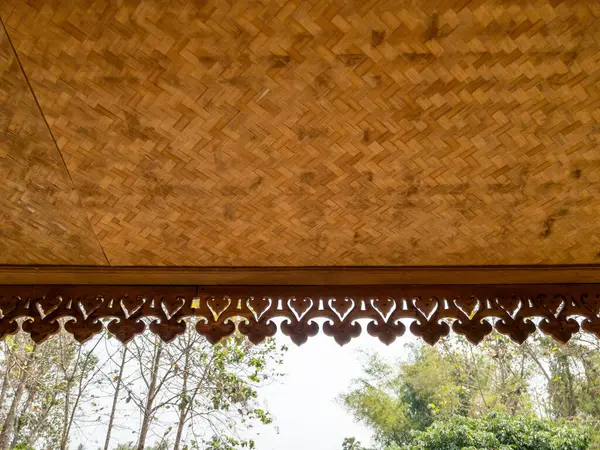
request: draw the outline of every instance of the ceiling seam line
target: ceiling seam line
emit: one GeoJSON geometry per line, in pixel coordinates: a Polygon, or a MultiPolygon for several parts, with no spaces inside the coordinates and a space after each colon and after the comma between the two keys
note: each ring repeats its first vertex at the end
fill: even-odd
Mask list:
{"type": "Polygon", "coordinates": [[[78,190],[76,188],[74,182],[63,155],[47,120],[24,68],[20,59],[17,51],[13,43],[7,28],[2,18],[0,16],[0,23],[8,41],[10,47],[31,94],[53,143],[59,155],[70,181],[72,189],[74,190],[77,195],[77,201],[84,213],[91,231],[95,238],[105,259],[108,266],[111,266],[110,262],[103,247],[94,230],[93,226],[81,201],[78,190]]]}

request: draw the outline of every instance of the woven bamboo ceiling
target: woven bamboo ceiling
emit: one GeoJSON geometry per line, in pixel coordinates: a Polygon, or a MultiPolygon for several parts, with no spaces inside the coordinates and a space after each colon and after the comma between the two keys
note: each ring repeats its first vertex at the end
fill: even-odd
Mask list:
{"type": "Polygon", "coordinates": [[[600,261],[600,3],[596,0],[387,0],[298,0],[92,1],[4,0],[0,5],[3,26],[0,32],[0,264],[168,265],[233,266],[520,264],[596,263],[600,261]]]}

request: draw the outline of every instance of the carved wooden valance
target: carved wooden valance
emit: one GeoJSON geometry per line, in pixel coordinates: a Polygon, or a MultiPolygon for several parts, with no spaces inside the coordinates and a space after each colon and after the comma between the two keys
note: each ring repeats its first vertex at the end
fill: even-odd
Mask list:
{"type": "Polygon", "coordinates": [[[215,343],[237,331],[256,344],[280,331],[299,345],[321,331],[332,337],[341,345],[360,335],[363,328],[387,345],[408,331],[432,345],[452,331],[477,344],[494,330],[518,342],[524,342],[537,328],[561,342],[567,342],[573,334],[580,330],[600,336],[600,284],[535,284],[531,285],[439,285],[241,286],[104,286],[0,285],[0,337],[16,333],[20,328],[31,335],[34,341],[40,342],[59,331],[61,326],[82,343],[105,328],[124,343],[148,328],[167,342],[183,332],[190,323],[211,342],[215,343]]]}

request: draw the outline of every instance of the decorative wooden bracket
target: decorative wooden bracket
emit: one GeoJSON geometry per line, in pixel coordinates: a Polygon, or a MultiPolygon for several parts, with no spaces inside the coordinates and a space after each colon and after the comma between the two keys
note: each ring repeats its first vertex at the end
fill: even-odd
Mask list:
{"type": "Polygon", "coordinates": [[[167,342],[184,332],[189,323],[194,323],[197,330],[213,344],[237,331],[246,336],[254,343],[259,343],[279,330],[299,345],[321,330],[342,345],[361,334],[362,328],[385,344],[390,344],[408,330],[432,345],[452,331],[477,344],[494,329],[521,344],[537,329],[564,343],[580,329],[600,337],[600,284],[532,284],[530,285],[341,285],[251,286],[247,285],[195,286],[0,285],[0,337],[15,333],[21,328],[39,343],[59,331],[61,326],[82,343],[105,327],[122,342],[127,342],[148,328],[167,342]]]}

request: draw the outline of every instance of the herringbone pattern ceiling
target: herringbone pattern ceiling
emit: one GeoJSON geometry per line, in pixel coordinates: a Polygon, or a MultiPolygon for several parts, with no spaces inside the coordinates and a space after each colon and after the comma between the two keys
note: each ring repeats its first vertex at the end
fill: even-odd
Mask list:
{"type": "Polygon", "coordinates": [[[238,266],[500,264],[583,263],[600,262],[600,2],[593,0],[434,0],[342,1],[218,0],[121,2],[4,0],[0,13],[9,37],[2,35],[0,167],[2,171],[0,263],[238,266]]]}
{"type": "Polygon", "coordinates": [[[81,204],[80,197],[72,185],[67,172],[49,133],[13,52],[4,30],[0,29],[0,264],[106,264],[105,259],[81,204]]]}

